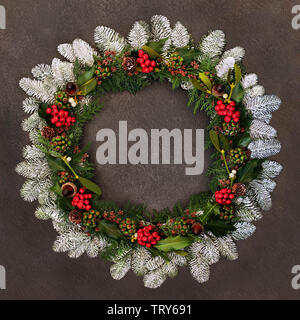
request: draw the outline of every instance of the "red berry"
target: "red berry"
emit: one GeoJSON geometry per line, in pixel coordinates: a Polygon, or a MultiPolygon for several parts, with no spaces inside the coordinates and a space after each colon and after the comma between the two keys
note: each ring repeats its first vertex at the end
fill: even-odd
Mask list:
{"type": "Polygon", "coordinates": [[[56,126],[59,127],[63,126],[62,125],[62,123],[58,121],[57,123],[56,121],[56,126]]]}
{"type": "Polygon", "coordinates": [[[46,111],[47,114],[51,114],[52,113],[52,109],[51,108],[47,108],[46,111]]]}
{"type": "Polygon", "coordinates": [[[234,199],[235,195],[234,197],[234,194],[230,194],[229,197],[230,199],[234,199]]]}
{"type": "Polygon", "coordinates": [[[148,242],[146,245],[147,248],[150,248],[151,246],[150,242],[149,244],[148,242]]]}
{"type": "Polygon", "coordinates": [[[231,204],[231,200],[226,200],[226,202],[224,202],[228,205],[231,204]]]}
{"type": "Polygon", "coordinates": [[[229,123],[231,120],[232,119],[228,116],[227,115],[224,119],[225,122],[229,123]]]}
{"type": "Polygon", "coordinates": [[[65,114],[63,110],[60,110],[58,114],[59,117],[64,117],[65,114]]]}
{"type": "Polygon", "coordinates": [[[145,61],[145,65],[148,66],[152,65],[151,64],[151,61],[149,59],[145,61]]]}
{"type": "Polygon", "coordinates": [[[148,60],[149,58],[150,57],[146,54],[144,54],[142,58],[145,60],[148,60]]]}
{"type": "Polygon", "coordinates": [[[92,207],[89,205],[87,205],[86,208],[87,211],[91,210],[92,207]]]}
{"type": "Polygon", "coordinates": [[[156,66],[156,63],[153,59],[151,62],[151,66],[154,67],[156,66]]]}
{"type": "Polygon", "coordinates": [[[154,69],[151,65],[149,68],[149,72],[152,72],[154,69]]]}
{"type": "Polygon", "coordinates": [[[220,104],[220,110],[225,110],[226,108],[224,104],[220,104]]]}
{"type": "Polygon", "coordinates": [[[235,106],[235,102],[233,101],[229,104],[233,107],[235,106]]]}
{"type": "Polygon", "coordinates": [[[218,101],[217,102],[218,106],[219,105],[223,104],[223,102],[224,101],[220,100],[218,101]]]}
{"type": "Polygon", "coordinates": [[[141,68],[145,68],[146,67],[145,63],[142,63],[141,66],[141,68]]]}

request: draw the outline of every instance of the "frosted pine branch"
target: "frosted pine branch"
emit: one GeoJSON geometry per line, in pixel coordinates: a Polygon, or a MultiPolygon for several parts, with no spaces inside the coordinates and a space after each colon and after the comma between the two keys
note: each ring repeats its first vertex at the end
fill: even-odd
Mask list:
{"type": "Polygon", "coordinates": [[[251,96],[249,97],[254,97],[263,96],[265,94],[265,90],[263,86],[259,85],[257,85],[253,87],[246,90],[246,95],[251,96]]]}
{"type": "Polygon", "coordinates": [[[270,178],[272,179],[278,176],[281,172],[283,168],[280,164],[274,161],[267,160],[262,163],[262,167],[263,169],[261,175],[264,177],[270,178]]]}
{"type": "Polygon", "coordinates": [[[132,251],[132,257],[131,264],[132,270],[136,275],[140,276],[145,275],[148,271],[145,265],[151,259],[151,255],[150,252],[143,247],[139,247],[132,251]]]}
{"type": "Polygon", "coordinates": [[[164,282],[167,278],[167,275],[163,273],[161,269],[160,269],[149,272],[145,275],[143,280],[144,282],[145,287],[154,289],[160,287],[164,282]]]}
{"type": "Polygon", "coordinates": [[[215,244],[217,248],[218,248],[221,255],[229,260],[236,260],[238,257],[237,249],[235,244],[231,237],[227,235],[228,236],[226,236],[219,238],[215,238],[215,244]]]}
{"type": "Polygon", "coordinates": [[[26,178],[33,179],[45,179],[46,177],[50,177],[52,172],[51,171],[46,160],[40,159],[36,159],[32,160],[26,160],[18,164],[16,168],[16,172],[26,178]]]}
{"type": "Polygon", "coordinates": [[[154,15],[151,19],[151,31],[153,36],[153,40],[155,40],[155,41],[167,38],[171,35],[171,28],[169,20],[164,16],[160,15],[154,15]]]}
{"type": "Polygon", "coordinates": [[[220,255],[218,250],[213,241],[213,240],[208,237],[204,237],[202,241],[198,241],[193,243],[189,248],[189,252],[190,252],[192,256],[199,257],[209,264],[213,264],[218,262],[220,258],[220,255]]]}
{"type": "Polygon", "coordinates": [[[237,222],[239,223],[235,223],[234,226],[236,229],[231,235],[233,239],[237,241],[240,240],[244,240],[251,236],[255,231],[256,229],[256,227],[252,224],[248,222],[237,222]]]}
{"type": "Polygon", "coordinates": [[[31,98],[26,98],[23,102],[22,106],[25,113],[29,113],[29,114],[34,112],[38,110],[39,106],[38,100],[30,97],[31,98]]]}
{"type": "Polygon", "coordinates": [[[187,30],[182,24],[182,23],[178,21],[175,25],[174,29],[172,31],[170,36],[172,43],[173,44],[175,48],[180,48],[184,47],[188,45],[190,40],[190,36],[187,30]]]}
{"type": "Polygon", "coordinates": [[[261,159],[270,157],[279,153],[281,149],[281,145],[279,141],[276,139],[267,139],[265,140],[255,140],[250,143],[248,147],[248,148],[251,152],[251,158],[253,159],[258,158],[256,159],[261,159]]]}
{"type": "Polygon", "coordinates": [[[263,185],[254,180],[249,185],[249,191],[248,189],[247,194],[250,198],[252,197],[258,204],[263,211],[267,211],[271,209],[272,205],[271,195],[270,194],[263,185]]]}
{"type": "Polygon", "coordinates": [[[241,82],[241,86],[242,85],[244,89],[247,89],[252,87],[256,85],[258,80],[258,78],[256,74],[252,73],[250,74],[246,74],[243,78],[241,82]]]}
{"type": "Polygon", "coordinates": [[[169,258],[175,265],[179,266],[183,266],[187,265],[187,258],[183,256],[179,255],[174,252],[170,252],[167,254],[169,258]]]}
{"type": "Polygon", "coordinates": [[[111,275],[113,279],[118,280],[122,279],[130,269],[131,265],[131,256],[132,255],[128,254],[127,255],[118,261],[118,262],[111,266],[110,271],[111,275]]]}
{"type": "Polygon", "coordinates": [[[118,34],[117,32],[110,28],[103,26],[98,26],[95,30],[94,36],[94,40],[98,48],[103,52],[107,50],[110,51],[114,51],[118,53],[119,54],[125,47],[127,43],[125,39],[118,34]]]}
{"type": "Polygon", "coordinates": [[[256,119],[254,119],[251,124],[250,127],[250,135],[252,139],[268,139],[275,138],[277,135],[277,131],[271,126],[267,124],[266,123],[256,119]]]}
{"type": "Polygon", "coordinates": [[[200,51],[206,56],[212,58],[221,55],[225,46],[225,35],[223,31],[219,30],[216,30],[211,32],[200,42],[199,47],[200,51]]]}
{"type": "Polygon", "coordinates": [[[91,67],[94,63],[94,56],[97,55],[96,51],[86,42],[81,39],[75,39],[73,42],[73,48],[75,56],[81,64],[90,66],[91,67]]]}
{"type": "Polygon", "coordinates": [[[40,129],[47,123],[43,119],[39,117],[38,112],[36,111],[28,118],[23,120],[21,125],[23,130],[27,132],[28,132],[32,131],[36,129],[40,129]]]}
{"type": "Polygon", "coordinates": [[[38,148],[36,146],[32,146],[28,145],[23,148],[23,156],[24,158],[29,160],[30,159],[45,158],[45,154],[38,148]]]}
{"type": "Polygon", "coordinates": [[[216,67],[217,75],[218,77],[223,79],[226,78],[227,75],[229,70],[234,68],[235,60],[233,57],[228,57],[223,59],[222,59],[218,65],[216,67]]]}
{"type": "Polygon", "coordinates": [[[174,262],[170,261],[169,263],[164,263],[164,264],[161,268],[161,272],[168,277],[173,278],[177,276],[178,272],[178,268],[176,264],[174,262]]]}
{"type": "Polygon", "coordinates": [[[23,185],[20,192],[21,197],[26,201],[31,202],[32,202],[38,199],[39,193],[48,190],[52,185],[52,181],[49,179],[46,179],[42,180],[27,180],[23,185]]]}
{"type": "Polygon", "coordinates": [[[76,58],[74,50],[72,44],[66,44],[68,43],[59,45],[57,49],[60,54],[69,61],[73,63],[74,62],[76,61],[76,58]]]}
{"type": "Polygon", "coordinates": [[[54,79],[60,89],[64,88],[67,82],[74,82],[75,80],[74,72],[73,71],[74,67],[72,63],[64,62],[56,58],[54,58],[52,62],[52,71],[54,79]]]}
{"type": "Polygon", "coordinates": [[[19,83],[21,88],[30,96],[34,97],[43,102],[48,103],[54,103],[54,97],[53,92],[49,92],[45,87],[42,81],[38,80],[34,80],[27,78],[22,78],[19,83]]]}
{"type": "Polygon", "coordinates": [[[235,48],[225,51],[222,57],[222,59],[225,59],[229,57],[235,58],[234,59],[236,63],[241,62],[241,61],[245,55],[245,51],[244,48],[239,47],[235,47],[235,48]]]}
{"type": "Polygon", "coordinates": [[[235,215],[243,221],[248,222],[257,221],[261,219],[262,217],[262,213],[261,215],[260,210],[254,201],[248,197],[245,197],[242,204],[238,206],[238,208],[235,215]]]}
{"type": "Polygon", "coordinates": [[[140,49],[145,45],[146,45],[150,38],[149,27],[144,21],[137,21],[133,26],[128,36],[128,41],[132,48],[135,49],[140,49]]]}
{"type": "Polygon", "coordinates": [[[260,117],[275,111],[279,109],[281,102],[280,98],[274,95],[266,95],[264,96],[252,97],[248,96],[244,99],[244,103],[247,110],[251,112],[254,117],[259,119],[260,117]]]}
{"type": "Polygon", "coordinates": [[[210,273],[210,269],[209,266],[206,261],[197,256],[192,256],[192,257],[189,261],[189,266],[191,274],[195,280],[199,282],[199,283],[203,283],[209,280],[210,273]]]}
{"type": "Polygon", "coordinates": [[[156,256],[154,257],[153,257],[149,260],[147,261],[146,265],[145,265],[148,270],[151,271],[156,269],[162,266],[165,262],[165,260],[160,256],[156,256]]]}
{"type": "Polygon", "coordinates": [[[50,66],[46,64],[39,64],[32,69],[32,73],[34,77],[38,80],[45,80],[47,77],[52,76],[52,71],[50,66]]]}

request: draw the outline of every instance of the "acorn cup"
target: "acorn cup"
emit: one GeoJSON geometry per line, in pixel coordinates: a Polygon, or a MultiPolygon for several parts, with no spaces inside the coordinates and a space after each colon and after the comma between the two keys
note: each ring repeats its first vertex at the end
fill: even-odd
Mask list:
{"type": "Polygon", "coordinates": [[[61,188],[63,196],[69,198],[74,197],[77,192],[77,188],[75,184],[73,183],[70,182],[63,184],[61,188]]]}

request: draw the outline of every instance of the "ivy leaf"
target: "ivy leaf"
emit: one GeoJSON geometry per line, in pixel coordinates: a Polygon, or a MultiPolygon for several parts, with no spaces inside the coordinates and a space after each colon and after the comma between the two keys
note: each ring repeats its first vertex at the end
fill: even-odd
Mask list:
{"type": "Polygon", "coordinates": [[[212,88],[212,84],[209,78],[203,73],[199,73],[199,76],[201,80],[206,86],[210,91],[212,88]]]}
{"type": "Polygon", "coordinates": [[[97,85],[97,81],[96,78],[93,78],[91,79],[87,82],[80,86],[79,91],[80,91],[80,95],[86,96],[87,95],[95,89],[97,85]]]}
{"type": "Polygon", "coordinates": [[[230,232],[235,230],[235,227],[227,222],[225,221],[219,220],[215,220],[217,221],[212,221],[208,223],[205,225],[205,229],[211,231],[215,236],[220,237],[224,236],[230,232]]]}
{"type": "Polygon", "coordinates": [[[165,39],[161,39],[158,41],[150,41],[147,45],[148,47],[153,49],[155,52],[160,53],[164,45],[167,40],[167,38],[163,38],[165,39]]]}
{"type": "Polygon", "coordinates": [[[69,211],[74,209],[71,203],[71,199],[70,198],[60,197],[58,201],[58,205],[61,209],[65,211],[69,211]]]}
{"type": "Polygon", "coordinates": [[[87,179],[83,177],[79,177],[79,180],[84,187],[98,195],[101,195],[102,193],[101,188],[96,184],[88,179],[87,179]]]}
{"type": "Polygon", "coordinates": [[[229,140],[222,134],[220,134],[219,137],[222,144],[224,150],[226,151],[230,150],[231,147],[230,146],[229,140]]]}
{"type": "Polygon", "coordinates": [[[95,66],[92,67],[92,68],[88,70],[83,73],[78,77],[77,82],[78,86],[80,86],[91,80],[94,76],[95,72],[95,66]]]}
{"type": "Polygon", "coordinates": [[[159,58],[163,60],[164,59],[160,54],[150,47],[146,45],[145,45],[141,48],[148,53],[150,57],[154,57],[159,58]]]}
{"type": "Polygon", "coordinates": [[[235,85],[239,84],[242,78],[242,74],[241,69],[239,66],[240,65],[235,64],[234,66],[235,74],[235,85]]]}
{"type": "Polygon", "coordinates": [[[258,159],[254,159],[254,160],[249,161],[245,166],[239,169],[238,173],[237,180],[242,183],[248,183],[250,182],[257,177],[260,172],[260,162],[262,162],[258,159]]]}
{"type": "Polygon", "coordinates": [[[232,98],[236,103],[240,103],[243,100],[244,96],[245,93],[243,88],[240,83],[236,85],[233,90],[232,94],[232,98]]]}
{"type": "Polygon", "coordinates": [[[251,140],[250,134],[247,132],[244,133],[239,135],[237,135],[233,140],[234,144],[237,146],[242,147],[246,147],[250,144],[251,140]]]}
{"type": "Polygon", "coordinates": [[[212,142],[216,149],[220,152],[221,152],[220,143],[218,135],[216,132],[217,131],[211,130],[210,130],[209,134],[211,142],[212,142]]]}
{"type": "Polygon", "coordinates": [[[165,239],[159,241],[155,246],[157,249],[164,252],[168,252],[174,250],[179,250],[184,248],[188,246],[192,243],[193,240],[189,238],[181,236],[178,236],[174,237],[169,237],[165,239]]]}
{"type": "Polygon", "coordinates": [[[117,226],[117,225],[111,223],[105,220],[101,220],[98,224],[98,227],[100,230],[101,231],[109,237],[109,238],[116,239],[116,240],[122,238],[122,234],[117,226]]]}
{"type": "Polygon", "coordinates": [[[64,171],[66,168],[64,162],[59,158],[55,158],[48,155],[46,155],[46,158],[48,162],[49,167],[54,171],[64,171]]]}

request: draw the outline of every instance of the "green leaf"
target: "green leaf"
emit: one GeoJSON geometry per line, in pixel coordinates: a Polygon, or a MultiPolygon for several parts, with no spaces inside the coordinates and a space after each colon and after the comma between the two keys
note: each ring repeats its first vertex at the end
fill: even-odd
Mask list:
{"type": "Polygon", "coordinates": [[[209,222],[205,225],[205,229],[211,231],[215,236],[219,237],[224,236],[230,232],[235,230],[235,227],[227,222],[222,220],[217,220],[209,222]]]}
{"type": "Polygon", "coordinates": [[[160,55],[160,54],[150,47],[146,45],[145,45],[141,48],[149,54],[149,56],[155,58],[153,57],[159,58],[163,60],[165,59],[160,55]]]}
{"type": "Polygon", "coordinates": [[[222,134],[220,134],[219,137],[220,140],[224,150],[227,151],[229,151],[231,147],[228,139],[222,134]]]}
{"type": "Polygon", "coordinates": [[[117,225],[111,223],[105,220],[101,220],[98,224],[98,228],[105,234],[110,238],[118,240],[119,239],[123,237],[122,234],[117,225]]]}
{"type": "Polygon", "coordinates": [[[231,84],[231,79],[232,69],[229,69],[227,75],[227,82],[230,86],[231,84]]]}
{"type": "Polygon", "coordinates": [[[58,200],[58,205],[61,209],[65,211],[69,211],[74,209],[71,203],[71,199],[70,198],[60,197],[58,200]]]}
{"type": "Polygon", "coordinates": [[[179,56],[183,58],[184,62],[185,65],[189,64],[194,60],[199,57],[200,53],[199,51],[194,50],[186,48],[178,48],[176,51],[178,52],[179,56]]]}
{"type": "Polygon", "coordinates": [[[234,66],[235,72],[235,85],[239,84],[242,78],[242,74],[241,69],[239,66],[240,65],[235,64],[234,66]]]}
{"type": "Polygon", "coordinates": [[[79,177],[79,180],[84,187],[98,195],[101,195],[102,193],[101,189],[98,185],[91,181],[83,177],[79,177]]]}
{"type": "Polygon", "coordinates": [[[91,80],[94,76],[95,72],[95,66],[92,67],[92,68],[88,70],[83,73],[78,77],[77,82],[78,86],[80,86],[91,80]]]}
{"type": "Polygon", "coordinates": [[[50,168],[54,171],[64,171],[66,168],[64,162],[59,158],[55,158],[48,155],[46,155],[47,160],[50,168]]]}
{"type": "Polygon", "coordinates": [[[201,88],[200,82],[194,79],[191,80],[193,81],[191,81],[193,85],[195,88],[204,92],[206,92],[202,86],[201,88]]]}
{"type": "Polygon", "coordinates": [[[174,250],[173,252],[181,256],[184,256],[182,257],[188,256],[188,252],[187,252],[183,250],[174,250]]]}
{"type": "Polygon", "coordinates": [[[233,139],[233,143],[237,146],[242,147],[246,147],[250,144],[251,140],[250,134],[247,132],[244,133],[239,135],[238,135],[233,139]]]}
{"type": "Polygon", "coordinates": [[[49,114],[46,113],[46,109],[50,107],[47,104],[43,103],[42,102],[39,106],[38,110],[38,114],[40,118],[44,119],[47,123],[48,125],[52,125],[51,123],[49,114]]]}
{"type": "Polygon", "coordinates": [[[80,95],[84,95],[85,96],[87,95],[95,89],[97,85],[97,81],[96,78],[93,78],[91,79],[87,82],[80,86],[79,91],[80,91],[80,95]]]}
{"type": "Polygon", "coordinates": [[[147,45],[148,47],[153,49],[155,52],[160,53],[164,45],[167,40],[167,38],[163,38],[165,39],[162,39],[158,41],[150,41],[147,45]]]}
{"type": "Polygon", "coordinates": [[[212,142],[215,147],[219,152],[221,151],[219,138],[217,133],[215,132],[217,131],[211,130],[210,130],[209,134],[211,142],[212,142]]]}
{"type": "Polygon", "coordinates": [[[56,184],[50,188],[50,190],[61,196],[62,196],[62,193],[61,188],[58,182],[56,184]]]}
{"type": "Polygon", "coordinates": [[[210,91],[212,88],[212,84],[209,78],[203,73],[199,73],[199,76],[201,80],[206,86],[210,91]]]}
{"type": "Polygon", "coordinates": [[[174,250],[179,250],[184,248],[188,246],[192,243],[192,239],[185,237],[181,236],[178,236],[174,237],[169,237],[160,241],[154,246],[161,251],[166,252],[168,252],[174,250]]]}
{"type": "Polygon", "coordinates": [[[245,94],[244,90],[240,83],[236,85],[233,90],[232,94],[232,98],[236,103],[240,103],[243,99],[245,94]]]}
{"type": "Polygon", "coordinates": [[[250,182],[257,177],[260,172],[260,161],[259,159],[256,159],[249,161],[246,165],[238,170],[237,181],[243,183],[248,183],[250,182]]]}

